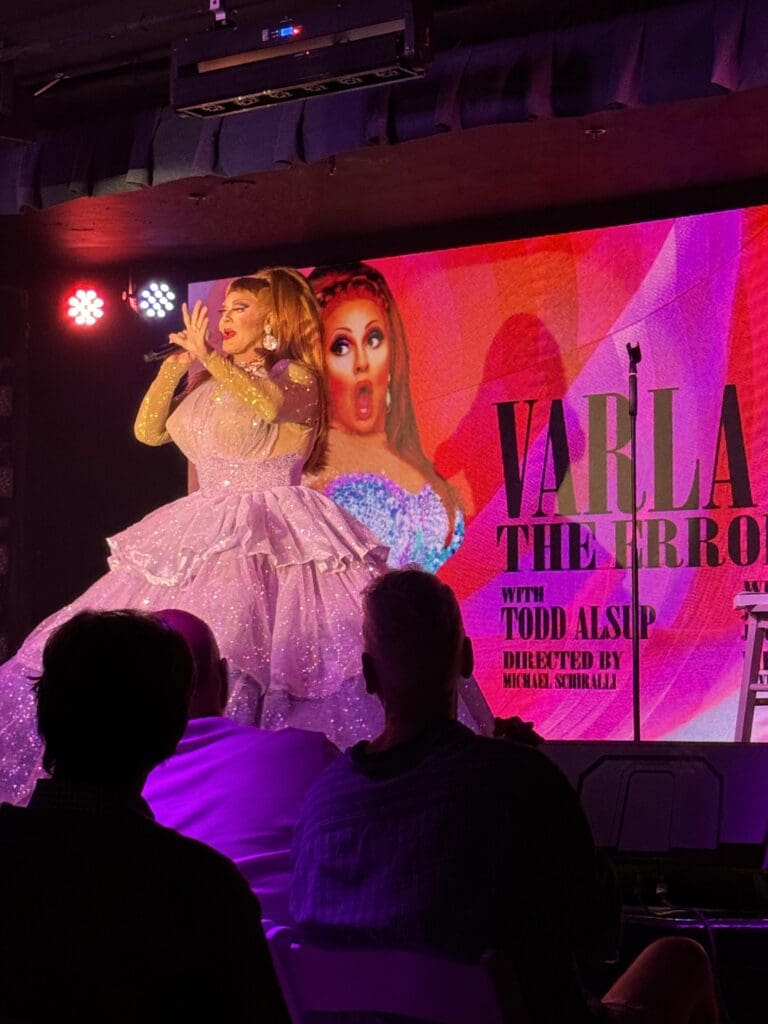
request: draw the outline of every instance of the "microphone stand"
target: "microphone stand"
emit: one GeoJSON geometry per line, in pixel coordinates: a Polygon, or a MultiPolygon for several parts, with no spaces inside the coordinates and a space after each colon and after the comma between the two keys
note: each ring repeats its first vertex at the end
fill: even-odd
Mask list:
{"type": "Polygon", "coordinates": [[[634,345],[628,343],[626,347],[629,358],[629,371],[628,386],[629,398],[630,442],[631,524],[631,613],[633,732],[633,741],[639,742],[641,738],[640,695],[640,623],[639,572],[637,482],[637,367],[642,358],[639,343],[634,345]]]}

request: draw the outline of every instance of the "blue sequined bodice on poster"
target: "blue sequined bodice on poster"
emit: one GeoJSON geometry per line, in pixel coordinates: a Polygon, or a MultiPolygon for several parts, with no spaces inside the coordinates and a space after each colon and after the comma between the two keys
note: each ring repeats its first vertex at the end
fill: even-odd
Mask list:
{"type": "Polygon", "coordinates": [[[373,473],[356,473],[337,477],[324,488],[324,493],[371,530],[390,550],[388,564],[394,568],[409,564],[417,564],[427,571],[436,572],[459,548],[463,540],[465,526],[461,509],[456,508],[454,529],[449,545],[445,547],[445,539],[448,529],[448,515],[438,493],[427,483],[417,494],[404,489],[387,478],[373,473]]]}

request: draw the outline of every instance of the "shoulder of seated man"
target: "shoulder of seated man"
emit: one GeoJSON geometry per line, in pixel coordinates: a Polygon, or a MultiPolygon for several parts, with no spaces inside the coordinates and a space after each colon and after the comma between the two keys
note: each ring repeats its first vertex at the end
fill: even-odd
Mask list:
{"type": "Polygon", "coordinates": [[[153,837],[158,847],[162,845],[170,856],[176,859],[180,866],[189,867],[195,872],[204,872],[210,878],[217,878],[226,884],[232,884],[250,893],[250,889],[237,868],[230,859],[205,843],[182,834],[173,829],[154,821],[146,823],[152,828],[153,837]]]}
{"type": "Polygon", "coordinates": [[[570,785],[560,769],[546,754],[545,746],[535,747],[525,743],[517,743],[499,738],[475,735],[472,747],[472,759],[478,763],[484,762],[502,769],[506,766],[511,770],[528,772],[533,775],[544,776],[552,779],[556,778],[566,784],[570,785]]]}

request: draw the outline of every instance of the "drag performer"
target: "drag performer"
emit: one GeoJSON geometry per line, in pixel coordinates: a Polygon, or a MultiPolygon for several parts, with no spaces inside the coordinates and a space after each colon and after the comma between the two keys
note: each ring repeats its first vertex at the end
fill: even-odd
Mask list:
{"type": "Polygon", "coordinates": [[[232,688],[228,712],[241,721],[256,721],[263,702],[262,724],[273,729],[288,724],[322,730],[341,747],[365,736],[381,721],[379,703],[365,693],[360,673],[360,591],[385,566],[387,551],[368,530],[327,497],[299,484],[303,467],[316,474],[322,467],[327,435],[320,323],[314,298],[305,278],[291,269],[273,268],[231,282],[220,313],[221,353],[207,344],[208,314],[202,302],[184,312],[185,329],[169,338],[180,350],[166,358],[141,405],[134,429],[139,440],[152,446],[174,441],[196,469],[200,489],[157,510],[110,540],[109,571],[75,601],[43,622],[0,670],[0,800],[24,801],[40,768],[30,679],[40,672],[42,647],[53,629],[83,608],[184,609],[209,623],[229,664],[232,688]],[[183,377],[198,360],[204,368],[179,391],[183,377]]]}
{"type": "Polygon", "coordinates": [[[410,392],[408,350],[404,328],[393,295],[380,271],[364,263],[315,268],[309,279],[321,307],[326,381],[329,409],[328,453],[325,466],[313,475],[308,465],[306,483],[326,494],[370,528],[389,549],[389,564],[393,567],[416,564],[429,571],[436,571],[461,545],[464,533],[464,518],[454,489],[437,472],[422,447],[410,392]]]}

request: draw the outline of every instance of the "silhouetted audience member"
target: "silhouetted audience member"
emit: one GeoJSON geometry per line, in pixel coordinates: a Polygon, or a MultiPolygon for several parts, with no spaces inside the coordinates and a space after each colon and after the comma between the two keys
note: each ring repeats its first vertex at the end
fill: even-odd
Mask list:
{"type": "Polygon", "coordinates": [[[191,650],[196,668],[196,682],[190,706],[190,720],[173,756],[150,773],[143,794],[159,822],[206,843],[233,860],[259,898],[265,923],[289,924],[288,901],[291,878],[291,849],[293,830],[307,789],[340,753],[322,733],[290,728],[274,731],[238,724],[223,715],[228,693],[227,667],[209,627],[194,615],[177,609],[156,613],[160,621],[183,636],[191,650]]]}
{"type": "MultiPolygon", "coordinates": [[[[474,656],[453,591],[434,576],[408,568],[380,577],[365,595],[363,670],[369,692],[380,697],[385,713],[385,728],[379,737],[352,747],[311,787],[296,831],[294,880],[291,903],[294,918],[309,939],[327,946],[417,947],[472,961],[491,948],[503,951],[514,961],[532,1022],[539,1024],[573,1024],[601,1019],[639,1024],[712,1024],[716,1017],[711,968],[702,947],[688,939],[663,939],[649,947],[599,1003],[583,994],[574,957],[615,924],[607,908],[619,906],[606,886],[588,824],[573,789],[557,767],[530,745],[476,736],[455,720],[458,677],[471,674],[474,656]]],[[[525,726],[521,735],[533,742],[532,731],[525,726]]]]}
{"type": "Polygon", "coordinates": [[[82,612],[60,627],[45,644],[42,674],[36,684],[38,729],[44,744],[44,767],[52,778],[39,780],[27,808],[0,804],[0,1014],[26,1021],[120,1022],[198,1020],[289,1022],[260,924],[259,904],[235,866],[215,851],[155,823],[141,793],[147,774],[156,764],[171,755],[185,727],[195,672],[189,650],[179,635],[141,612],[82,612]]]}

